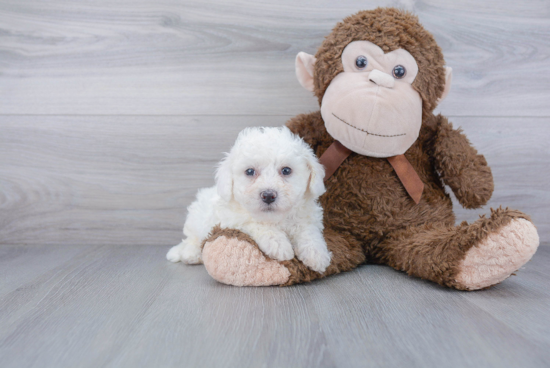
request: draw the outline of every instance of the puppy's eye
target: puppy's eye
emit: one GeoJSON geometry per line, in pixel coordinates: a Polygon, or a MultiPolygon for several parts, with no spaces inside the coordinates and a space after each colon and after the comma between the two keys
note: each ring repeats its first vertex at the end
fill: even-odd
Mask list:
{"type": "Polygon", "coordinates": [[[284,167],[281,171],[282,175],[290,175],[292,171],[292,169],[288,167],[284,167]]]}
{"type": "Polygon", "coordinates": [[[406,74],[406,69],[402,65],[399,65],[395,66],[392,72],[393,76],[398,79],[399,79],[403,78],[406,74]]]}
{"type": "Polygon", "coordinates": [[[254,176],[255,174],[255,170],[251,168],[250,168],[246,170],[245,173],[248,176],[254,176]]]}
{"type": "Polygon", "coordinates": [[[363,69],[367,66],[368,62],[366,57],[362,55],[360,56],[358,56],[355,62],[356,65],[358,69],[363,69]]]}

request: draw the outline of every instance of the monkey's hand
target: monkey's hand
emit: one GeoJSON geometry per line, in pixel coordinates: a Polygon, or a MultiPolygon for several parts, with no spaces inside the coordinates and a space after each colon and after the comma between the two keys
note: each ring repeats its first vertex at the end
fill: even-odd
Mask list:
{"type": "Polygon", "coordinates": [[[434,144],[434,154],[436,167],[440,173],[443,180],[453,191],[461,205],[466,208],[477,208],[486,204],[491,197],[494,187],[493,179],[491,171],[483,155],[479,154],[459,128],[455,130],[445,117],[438,115],[439,125],[434,144]]]}

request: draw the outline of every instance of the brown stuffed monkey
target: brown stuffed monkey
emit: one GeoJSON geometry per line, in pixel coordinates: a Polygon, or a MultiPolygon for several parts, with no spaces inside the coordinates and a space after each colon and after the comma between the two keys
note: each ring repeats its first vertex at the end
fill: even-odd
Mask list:
{"type": "Polygon", "coordinates": [[[320,200],[324,210],[324,235],[333,257],[324,275],[310,270],[297,259],[280,262],[265,256],[250,237],[238,230],[215,228],[203,244],[203,261],[210,275],[220,282],[235,285],[288,285],[309,281],[352,269],[363,263],[385,264],[414,276],[433,281],[441,285],[462,290],[482,289],[503,281],[530,259],[539,245],[538,233],[528,216],[516,210],[504,209],[491,210],[490,218],[482,217],[472,224],[463,223],[456,226],[450,198],[443,185],[448,185],[464,208],[477,208],[487,203],[493,193],[493,178],[485,158],[474,149],[466,137],[442,116],[433,114],[436,105],[450,91],[451,69],[445,67],[442,53],[431,34],[422,27],[414,15],[392,8],[380,8],[370,11],[363,11],[342,20],[325,39],[315,56],[299,53],[296,60],[296,72],[300,83],[318,98],[321,111],[295,116],[286,125],[310,145],[327,168],[326,191],[320,200]]]}

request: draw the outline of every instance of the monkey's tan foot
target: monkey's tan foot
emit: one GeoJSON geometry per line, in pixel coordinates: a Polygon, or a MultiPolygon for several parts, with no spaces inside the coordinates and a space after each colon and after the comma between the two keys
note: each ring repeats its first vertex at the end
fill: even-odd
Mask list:
{"type": "MultiPolygon", "coordinates": [[[[528,219],[520,217],[514,217],[506,224],[489,233],[486,237],[473,246],[467,251],[464,259],[459,264],[456,280],[465,290],[476,290],[485,288],[499,283],[508,277],[531,259],[539,245],[539,238],[536,228],[528,219]]],[[[492,219],[504,212],[498,210],[493,212],[492,219]]]]}
{"type": "Polygon", "coordinates": [[[203,244],[202,259],[209,274],[216,280],[222,283],[238,286],[263,286],[276,285],[287,286],[299,283],[308,282],[334,274],[351,270],[365,262],[365,256],[361,246],[356,240],[345,237],[330,229],[325,229],[324,234],[328,249],[333,255],[330,264],[324,273],[319,273],[310,269],[295,257],[291,260],[279,262],[268,257],[260,250],[254,240],[247,235],[237,230],[229,229],[222,229],[217,225],[203,244]]]}
{"type": "Polygon", "coordinates": [[[290,277],[290,272],[283,264],[264,255],[255,242],[247,235],[237,230],[223,229],[216,227],[204,244],[202,254],[203,262],[210,276],[221,283],[238,286],[260,286],[281,285],[287,283],[290,277]]]}

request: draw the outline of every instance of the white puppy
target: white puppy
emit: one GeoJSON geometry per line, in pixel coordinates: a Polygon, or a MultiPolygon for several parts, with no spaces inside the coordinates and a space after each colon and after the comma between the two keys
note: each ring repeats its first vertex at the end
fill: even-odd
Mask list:
{"type": "Polygon", "coordinates": [[[319,163],[312,150],[302,139],[295,135],[286,127],[279,128],[247,128],[240,133],[233,147],[219,165],[216,175],[216,187],[200,189],[196,200],[188,208],[188,215],[182,232],[187,237],[180,244],[171,248],[167,255],[167,259],[173,262],[182,261],[189,264],[201,263],[201,244],[215,225],[219,224],[223,228],[231,228],[240,230],[252,237],[257,243],[260,249],[271,258],[282,261],[291,259],[296,255],[306,266],[318,272],[324,272],[330,262],[332,254],[328,250],[322,232],[322,208],[317,201],[319,196],[325,192],[323,166],[319,163]]]}

